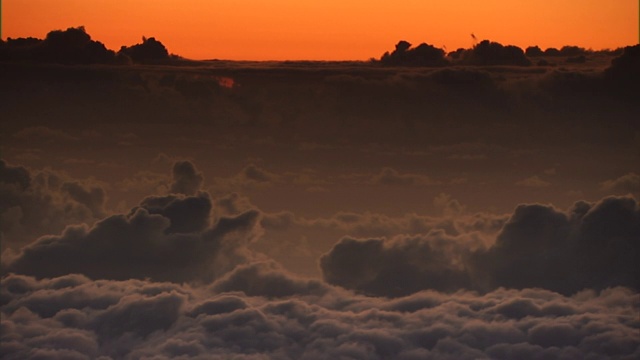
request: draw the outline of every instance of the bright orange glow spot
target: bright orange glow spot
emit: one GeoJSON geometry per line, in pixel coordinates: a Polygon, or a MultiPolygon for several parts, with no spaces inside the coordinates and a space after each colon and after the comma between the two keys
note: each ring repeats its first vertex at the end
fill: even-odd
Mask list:
{"type": "Polygon", "coordinates": [[[593,49],[614,48],[638,43],[638,0],[559,0],[551,2],[523,0],[489,0],[477,1],[455,0],[401,0],[393,2],[386,0],[335,0],[313,1],[287,0],[131,0],[125,1],[101,0],[4,0],[2,12],[2,38],[31,37],[43,38],[48,31],[83,25],[92,37],[114,50],[140,42],[142,36],[153,37],[159,40],[173,53],[194,59],[281,60],[285,59],[362,60],[380,56],[384,51],[391,50],[397,41],[403,39],[415,44],[424,42],[451,50],[472,45],[471,33],[481,38],[522,47],[537,45],[542,48],[575,45],[593,49]]]}

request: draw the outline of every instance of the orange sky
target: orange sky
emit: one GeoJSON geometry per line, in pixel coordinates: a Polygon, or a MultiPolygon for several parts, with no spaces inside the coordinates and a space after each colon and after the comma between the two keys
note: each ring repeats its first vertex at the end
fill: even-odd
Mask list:
{"type": "Polygon", "coordinates": [[[392,49],[397,41],[403,39],[415,44],[424,42],[451,50],[472,45],[471,32],[480,38],[523,47],[538,45],[542,48],[575,45],[593,49],[612,48],[638,43],[638,0],[566,0],[544,1],[518,0],[396,0],[331,0],[313,1],[291,0],[77,0],[3,0],[2,5],[2,37],[44,37],[48,31],[83,25],[92,38],[103,42],[109,49],[118,50],[121,45],[132,45],[140,42],[142,36],[157,38],[173,53],[192,59],[279,60],[287,59],[348,60],[365,60],[392,49]]]}

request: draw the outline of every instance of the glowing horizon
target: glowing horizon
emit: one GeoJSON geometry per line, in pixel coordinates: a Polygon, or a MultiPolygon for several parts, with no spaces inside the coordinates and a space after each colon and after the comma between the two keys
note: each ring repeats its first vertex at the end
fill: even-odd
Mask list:
{"type": "Polygon", "coordinates": [[[330,0],[320,3],[302,3],[290,0],[275,0],[267,3],[251,0],[244,0],[230,4],[219,1],[134,0],[125,3],[103,0],[87,1],[65,0],[5,0],[2,4],[2,38],[33,37],[44,38],[49,31],[84,26],[93,39],[100,41],[113,50],[139,43],[142,36],[154,37],[163,43],[171,53],[193,59],[268,60],[364,60],[379,56],[400,40],[406,40],[416,45],[423,42],[451,51],[461,47],[467,48],[473,45],[472,32],[479,40],[486,39],[524,48],[535,45],[545,48],[572,45],[593,49],[612,49],[638,43],[638,2],[630,0],[611,2],[596,0],[562,0],[551,6],[533,2],[492,0],[470,5],[463,0],[425,2],[410,0],[392,4],[381,1],[342,1],[330,0]]]}

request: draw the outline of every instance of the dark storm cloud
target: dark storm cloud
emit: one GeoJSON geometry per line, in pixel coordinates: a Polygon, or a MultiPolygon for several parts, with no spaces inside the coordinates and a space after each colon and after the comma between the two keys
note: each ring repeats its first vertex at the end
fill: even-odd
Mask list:
{"type": "Polygon", "coordinates": [[[188,195],[195,195],[201,188],[204,178],[201,172],[197,171],[193,163],[189,161],[179,161],[174,163],[172,172],[173,178],[173,182],[170,187],[170,192],[173,193],[188,195]]]}
{"type": "Polygon", "coordinates": [[[20,359],[35,355],[66,358],[106,358],[283,359],[331,359],[340,358],[385,359],[490,359],[591,358],[633,359],[640,355],[637,294],[625,288],[612,288],[599,293],[589,290],[569,297],[540,289],[516,290],[499,289],[482,295],[470,292],[459,292],[449,295],[432,291],[424,291],[405,297],[393,299],[362,297],[313,280],[298,279],[267,263],[244,267],[207,288],[137,280],[119,281],[92,281],[78,275],[39,280],[27,276],[9,275],[4,277],[1,284],[2,314],[0,351],[5,359],[20,359]]]}
{"type": "Polygon", "coordinates": [[[0,214],[2,221],[2,241],[4,246],[13,247],[32,241],[43,235],[62,231],[67,224],[91,223],[103,217],[105,213],[106,191],[100,186],[90,182],[73,179],[64,174],[51,170],[31,171],[21,166],[11,166],[3,160],[0,163],[0,214]]]}
{"type": "Polygon", "coordinates": [[[23,248],[16,254],[3,254],[3,266],[5,270],[42,277],[58,276],[66,274],[80,273],[95,279],[117,279],[144,278],[173,281],[194,281],[214,278],[246,260],[251,254],[237,249],[244,247],[257,236],[256,230],[259,214],[255,211],[242,213],[234,217],[220,217],[215,224],[210,225],[211,200],[205,192],[197,196],[182,196],[148,197],[128,214],[111,216],[96,223],[93,227],[84,226],[68,226],[60,236],[45,236],[23,248]]]}
{"type": "Polygon", "coordinates": [[[490,290],[502,286],[513,288],[539,287],[568,294],[587,288],[599,289],[620,285],[638,289],[640,282],[635,266],[640,260],[640,208],[636,200],[630,197],[608,197],[596,203],[579,202],[566,212],[544,205],[519,205],[492,245],[472,233],[455,236],[442,231],[432,231],[423,236],[363,239],[344,238],[320,259],[320,264],[324,277],[328,282],[370,294],[392,296],[405,295],[421,289],[451,290],[460,289],[490,290]]]}

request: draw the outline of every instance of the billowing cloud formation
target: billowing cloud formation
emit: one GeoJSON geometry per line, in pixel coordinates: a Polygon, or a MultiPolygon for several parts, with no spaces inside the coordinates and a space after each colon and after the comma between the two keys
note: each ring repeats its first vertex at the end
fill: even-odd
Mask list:
{"type": "Polygon", "coordinates": [[[531,287],[541,287],[565,293],[570,293],[585,288],[603,289],[610,286],[619,285],[640,289],[640,276],[637,271],[637,265],[640,260],[640,207],[635,199],[628,197],[608,197],[594,204],[579,201],[566,213],[548,206],[535,205],[519,206],[496,240],[496,244],[485,253],[479,253],[476,257],[479,273],[488,272],[492,286],[504,286],[520,288],[531,287]]]}
{"type": "Polygon", "coordinates": [[[188,195],[195,195],[201,188],[204,178],[202,174],[196,170],[194,164],[188,161],[179,161],[174,163],[172,172],[173,174],[173,182],[170,188],[170,192],[173,193],[188,195]]]}
{"type": "Polygon", "coordinates": [[[344,238],[322,257],[320,263],[324,277],[328,282],[370,294],[390,296],[406,295],[421,289],[451,290],[462,289],[489,290],[502,286],[513,288],[539,287],[567,294],[586,288],[600,289],[620,285],[640,289],[640,281],[636,266],[640,259],[640,207],[635,199],[628,197],[608,197],[596,203],[578,202],[566,213],[551,206],[537,205],[520,205],[499,233],[494,244],[487,246],[476,237],[447,235],[444,231],[432,231],[423,236],[364,239],[344,238]]]}
{"type": "Polygon", "coordinates": [[[615,179],[602,182],[601,185],[602,190],[605,191],[617,194],[626,194],[630,193],[635,194],[640,194],[640,175],[632,172],[615,179]]]}
{"type": "Polygon", "coordinates": [[[80,273],[95,279],[113,279],[124,280],[132,278],[182,282],[186,281],[211,279],[232,268],[239,262],[245,261],[247,255],[238,249],[247,245],[253,238],[260,214],[251,210],[234,217],[220,217],[214,225],[210,226],[211,201],[205,192],[197,196],[180,196],[150,197],[145,199],[127,215],[115,215],[98,222],[91,228],[85,225],[67,227],[60,236],[46,236],[25,247],[17,254],[3,254],[3,266],[10,271],[37,276],[41,278],[76,273],[80,273]]]}
{"type": "Polygon", "coordinates": [[[427,235],[414,237],[398,236],[390,239],[378,238],[364,240],[344,238],[333,247],[331,252],[322,257],[320,263],[324,278],[327,282],[373,295],[397,296],[406,295],[424,289],[435,289],[441,291],[452,291],[470,286],[470,279],[463,266],[461,257],[465,254],[467,244],[439,231],[427,235]]]}
{"type": "Polygon", "coordinates": [[[369,359],[528,359],[551,358],[604,358],[633,359],[640,355],[637,294],[623,288],[613,288],[601,292],[585,291],[569,297],[543,290],[496,290],[483,295],[462,291],[451,295],[427,291],[392,300],[359,296],[317,282],[295,278],[272,266],[256,264],[255,268],[247,267],[207,288],[139,280],[115,281],[93,281],[78,275],[39,280],[27,276],[9,275],[2,279],[1,293],[2,315],[0,351],[5,359],[42,358],[101,358],[278,359],[327,359],[346,358],[369,359]]]}
{"type": "Polygon", "coordinates": [[[67,224],[91,223],[101,218],[105,215],[104,205],[106,200],[106,193],[103,188],[97,185],[82,182],[51,170],[45,170],[32,172],[21,166],[12,166],[0,159],[0,218],[2,222],[2,240],[3,246],[14,247],[34,240],[41,235],[61,232],[67,224]]]}

